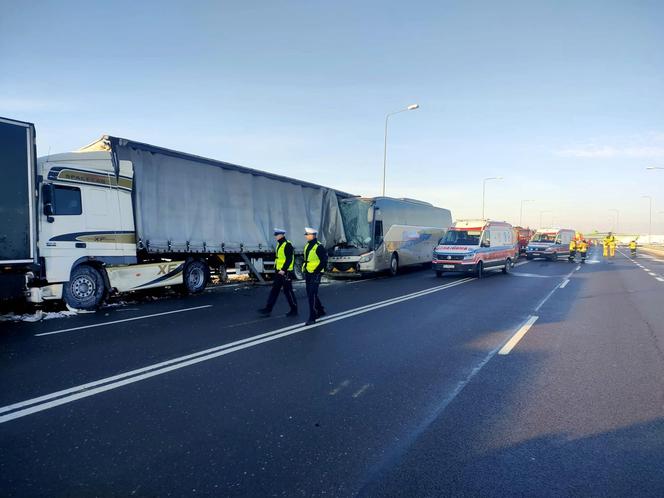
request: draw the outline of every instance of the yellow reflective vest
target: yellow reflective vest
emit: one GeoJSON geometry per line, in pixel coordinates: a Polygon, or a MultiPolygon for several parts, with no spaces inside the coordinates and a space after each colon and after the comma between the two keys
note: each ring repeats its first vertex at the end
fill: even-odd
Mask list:
{"type": "Polygon", "coordinates": [[[569,250],[571,251],[575,251],[577,248],[577,244],[575,240],[573,239],[572,239],[569,244],[569,250]]]}
{"type": "Polygon", "coordinates": [[[587,252],[588,246],[586,242],[584,241],[579,241],[577,244],[577,248],[581,253],[586,252],[587,252]]]}
{"type": "MultiPolygon", "coordinates": [[[[290,241],[286,240],[277,246],[276,251],[275,267],[276,271],[280,271],[286,262],[286,257],[285,250],[287,245],[292,245],[290,241]]],[[[292,271],[294,267],[294,256],[291,260],[289,267],[284,270],[292,271]]]]}
{"type": "Polygon", "coordinates": [[[302,268],[303,272],[312,273],[316,270],[320,263],[320,259],[317,253],[317,249],[320,245],[319,241],[314,244],[307,243],[304,250],[304,262],[302,268]]]}
{"type": "Polygon", "coordinates": [[[637,248],[637,244],[636,241],[631,241],[629,245],[630,250],[631,249],[635,249],[637,248]]]}

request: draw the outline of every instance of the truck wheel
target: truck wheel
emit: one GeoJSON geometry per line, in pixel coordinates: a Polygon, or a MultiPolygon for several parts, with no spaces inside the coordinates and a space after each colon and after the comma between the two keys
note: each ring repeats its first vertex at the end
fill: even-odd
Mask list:
{"type": "Polygon", "coordinates": [[[102,301],[106,291],[103,277],[97,269],[88,265],[79,265],[72,270],[70,281],[63,284],[63,294],[66,304],[73,308],[87,310],[96,308],[102,301]]]}
{"type": "Polygon", "coordinates": [[[195,294],[203,292],[209,280],[210,272],[206,263],[199,260],[194,260],[186,264],[183,273],[184,290],[189,294],[195,294]]]}
{"type": "Polygon", "coordinates": [[[551,260],[549,261],[556,262],[558,260],[558,256],[557,253],[555,253],[551,255],[549,259],[551,260]]]}
{"type": "Polygon", "coordinates": [[[443,271],[440,270],[436,270],[436,277],[440,277],[439,278],[443,276],[443,271]]]}
{"type": "Polygon", "coordinates": [[[481,261],[479,261],[476,266],[475,270],[475,274],[476,278],[481,279],[484,277],[484,273],[483,262],[481,261]]]}
{"type": "Polygon", "coordinates": [[[302,280],[304,277],[302,270],[302,266],[304,262],[304,258],[300,256],[296,256],[294,261],[294,265],[293,272],[297,280],[302,280]]]}
{"type": "Polygon", "coordinates": [[[510,258],[508,258],[505,263],[505,265],[503,269],[502,268],[502,273],[507,274],[509,273],[511,268],[512,268],[512,262],[510,258]]]}
{"type": "Polygon", "coordinates": [[[528,256],[527,254],[526,259],[530,261],[531,259],[532,261],[533,257],[529,255],[528,256]]]}
{"type": "Polygon", "coordinates": [[[398,274],[399,266],[398,257],[397,253],[393,253],[391,256],[390,262],[390,266],[389,270],[391,276],[395,276],[398,274]]]}

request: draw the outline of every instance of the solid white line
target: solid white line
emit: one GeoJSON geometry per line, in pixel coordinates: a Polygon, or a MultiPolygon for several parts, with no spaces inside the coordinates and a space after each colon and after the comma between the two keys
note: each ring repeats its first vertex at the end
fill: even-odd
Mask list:
{"type": "Polygon", "coordinates": [[[565,288],[570,281],[570,279],[565,279],[560,286],[561,289],[565,288]]]}
{"type": "Polygon", "coordinates": [[[212,307],[212,305],[204,305],[195,307],[182,309],[159,313],[124,319],[100,323],[82,326],[59,330],[37,334],[34,335],[37,337],[46,336],[56,334],[86,329],[106,326],[114,324],[138,320],[160,316],[177,313],[212,307]]]}
{"type": "Polygon", "coordinates": [[[347,318],[453,287],[475,280],[475,278],[467,277],[450,283],[349,310],[327,317],[312,325],[306,326],[299,324],[269,332],[163,362],[88,383],[3,407],[0,407],[0,413],[14,411],[0,418],[0,423],[2,423],[110,390],[221,356],[324,325],[329,323],[347,318]],[[31,405],[35,405],[28,408],[23,408],[31,405]]]}
{"type": "Polygon", "coordinates": [[[525,335],[537,320],[539,317],[534,315],[529,317],[529,318],[517,331],[498,352],[499,355],[506,355],[510,353],[510,352],[525,335]]]}

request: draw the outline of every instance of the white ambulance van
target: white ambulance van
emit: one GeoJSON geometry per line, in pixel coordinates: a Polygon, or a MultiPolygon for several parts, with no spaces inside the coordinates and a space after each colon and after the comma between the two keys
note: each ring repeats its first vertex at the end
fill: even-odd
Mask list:
{"type": "Polygon", "coordinates": [[[535,258],[543,258],[552,261],[556,261],[562,256],[569,257],[569,245],[571,241],[575,236],[575,230],[571,229],[549,228],[543,228],[537,230],[531,239],[526,249],[526,257],[529,261],[535,258]]]}
{"type": "Polygon", "coordinates": [[[515,263],[515,241],[513,226],[503,221],[481,220],[461,220],[454,223],[436,247],[433,254],[433,268],[437,276],[441,276],[446,272],[460,272],[471,273],[482,279],[487,270],[501,269],[503,273],[508,273],[515,263]]]}

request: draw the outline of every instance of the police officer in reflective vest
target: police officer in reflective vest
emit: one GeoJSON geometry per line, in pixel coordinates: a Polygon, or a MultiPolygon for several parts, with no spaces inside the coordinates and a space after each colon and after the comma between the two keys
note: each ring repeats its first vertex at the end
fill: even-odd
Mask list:
{"type": "Polygon", "coordinates": [[[291,310],[285,315],[289,317],[298,315],[297,302],[293,290],[292,284],[294,263],[294,250],[291,242],[285,238],[286,231],[275,227],[274,233],[277,243],[275,251],[275,272],[272,287],[265,308],[260,309],[259,312],[267,317],[271,312],[275,304],[282,286],[284,294],[291,310]]]}
{"type": "Polygon", "coordinates": [[[318,292],[322,274],[326,267],[328,258],[326,249],[317,241],[317,230],[313,228],[308,227],[304,229],[307,242],[304,248],[304,261],[302,269],[305,279],[309,308],[309,317],[306,323],[308,325],[314,324],[316,320],[326,314],[318,296],[318,292]]]}

